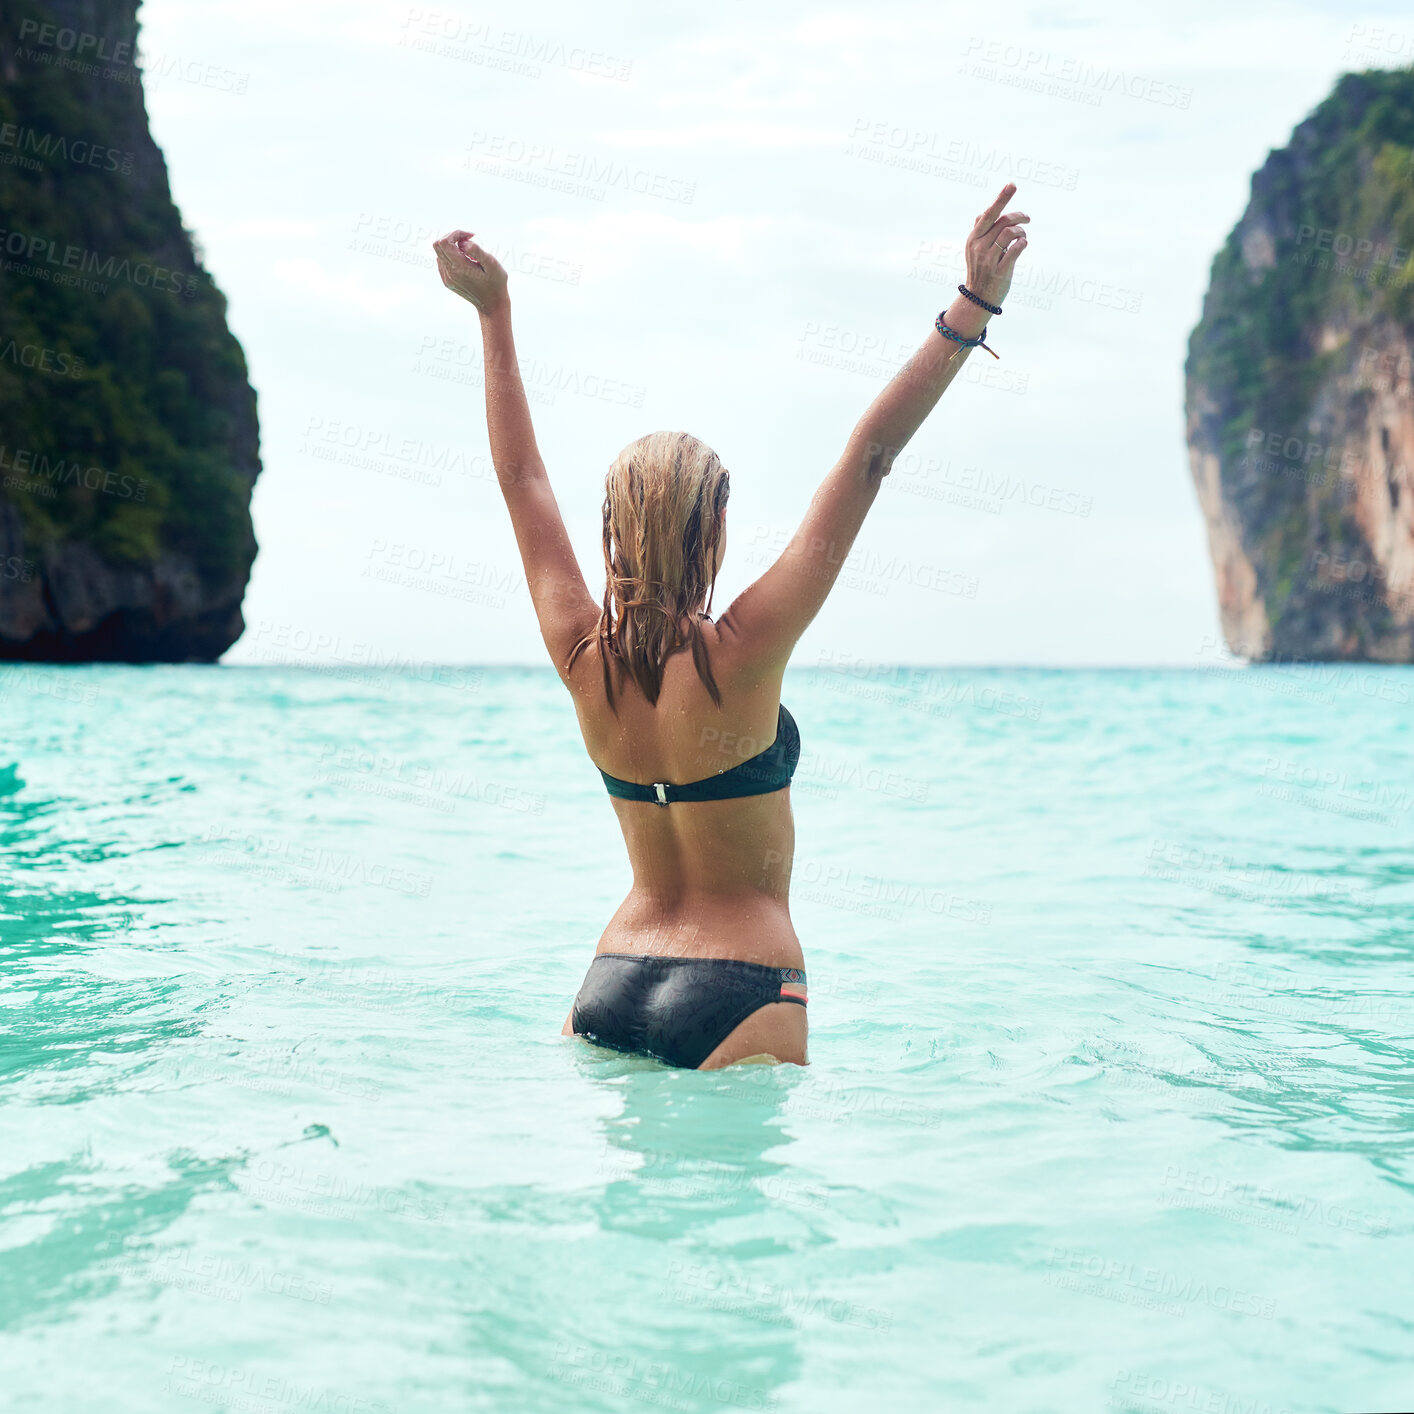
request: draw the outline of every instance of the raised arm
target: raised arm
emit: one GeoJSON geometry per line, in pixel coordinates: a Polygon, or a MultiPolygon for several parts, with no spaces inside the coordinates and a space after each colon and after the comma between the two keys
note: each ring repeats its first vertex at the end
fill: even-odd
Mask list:
{"type": "MultiPolygon", "coordinates": [[[[937,403],[972,351],[933,329],[922,346],[876,398],[853,431],[840,458],[817,491],[796,534],[774,563],[737,598],[719,623],[736,637],[747,661],[762,675],[783,670],[796,643],[827,598],[882,483],[895,460],[937,403]]],[[[992,305],[1000,305],[1010,286],[1014,265],[1028,243],[1022,226],[1031,219],[1020,211],[1002,211],[1017,189],[1009,182],[976,221],[966,244],[967,289],[992,305]]],[[[959,293],[942,318],[949,328],[966,339],[978,337],[992,315],[959,293]]]]}
{"type": "Polygon", "coordinates": [[[443,284],[477,307],[483,342],[486,413],[492,462],[509,511],[528,586],[545,644],[560,673],[571,649],[598,618],[598,608],[587,587],[557,505],[538,446],[515,354],[507,273],[495,258],[472,241],[471,233],[454,231],[433,244],[443,284]]]}

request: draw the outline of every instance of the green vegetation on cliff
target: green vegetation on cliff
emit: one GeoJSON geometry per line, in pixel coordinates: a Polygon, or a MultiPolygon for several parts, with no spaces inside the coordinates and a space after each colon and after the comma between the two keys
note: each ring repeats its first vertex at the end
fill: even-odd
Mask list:
{"type": "MultiPolygon", "coordinates": [[[[1272,152],[1252,180],[1250,206],[1213,261],[1202,317],[1191,336],[1186,367],[1190,417],[1203,415],[1202,445],[1218,453],[1226,499],[1235,509],[1278,652],[1296,655],[1313,619],[1336,613],[1335,600],[1312,595],[1312,547],[1353,545],[1347,507],[1348,489],[1337,475],[1303,477],[1301,464],[1274,472],[1248,449],[1268,435],[1305,440],[1308,449],[1341,435],[1331,418],[1316,426],[1318,398],[1329,404],[1369,331],[1381,326],[1409,328],[1414,321],[1414,69],[1345,74],[1328,97],[1295,129],[1289,146],[1272,152]]],[[[1347,604],[1349,633],[1357,639],[1378,637],[1384,609],[1360,613],[1347,604]]]]}
{"type": "Polygon", "coordinates": [[[1407,323],[1414,309],[1414,70],[1347,73],[1303,125],[1291,147],[1273,152],[1252,183],[1253,207],[1273,217],[1276,262],[1255,280],[1244,262],[1241,223],[1214,259],[1202,319],[1190,338],[1187,373],[1201,384],[1226,389],[1241,416],[1233,430],[1239,444],[1249,425],[1292,427],[1304,413],[1321,372],[1311,338],[1321,326],[1367,323],[1380,314],[1407,323]]]}
{"type": "MultiPolygon", "coordinates": [[[[137,72],[130,61],[103,65],[100,75],[77,73],[57,47],[39,44],[40,27],[63,21],[62,6],[22,0],[7,6],[0,65],[0,432],[6,497],[18,507],[30,551],[65,541],[85,543],[116,567],[150,565],[164,551],[187,557],[204,580],[243,582],[255,552],[247,505],[258,466],[254,399],[240,346],[225,326],[226,301],[199,263],[170,195],[164,161],[148,133],[137,72]]],[[[136,41],[136,0],[108,0],[83,7],[84,28],[97,25],[109,49],[136,41]]]]}

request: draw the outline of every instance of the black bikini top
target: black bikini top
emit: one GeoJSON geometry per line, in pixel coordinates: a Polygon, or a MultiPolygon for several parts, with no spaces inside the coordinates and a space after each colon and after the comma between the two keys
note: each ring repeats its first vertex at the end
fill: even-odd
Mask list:
{"type": "Polygon", "coordinates": [[[775,792],[786,787],[795,773],[801,750],[800,736],[794,719],[782,703],[779,709],[776,737],[772,744],[755,756],[726,771],[692,782],[681,784],[662,782],[643,784],[625,781],[600,771],[609,794],[618,798],[667,805],[674,802],[690,802],[745,797],[775,792]]]}

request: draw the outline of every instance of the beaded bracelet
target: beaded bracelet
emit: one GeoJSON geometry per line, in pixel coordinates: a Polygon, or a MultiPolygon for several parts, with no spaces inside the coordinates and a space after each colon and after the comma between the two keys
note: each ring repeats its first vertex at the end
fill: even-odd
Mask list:
{"type": "Polygon", "coordinates": [[[961,284],[957,288],[961,294],[969,300],[985,309],[993,315],[1001,315],[1003,311],[1001,307],[988,302],[971,291],[961,284]]]}
{"type": "Polygon", "coordinates": [[[940,335],[955,342],[962,347],[982,347],[995,358],[1000,358],[985,342],[987,331],[986,327],[977,338],[969,339],[965,338],[946,324],[944,320],[944,312],[938,315],[935,324],[935,328],[940,335]]]}

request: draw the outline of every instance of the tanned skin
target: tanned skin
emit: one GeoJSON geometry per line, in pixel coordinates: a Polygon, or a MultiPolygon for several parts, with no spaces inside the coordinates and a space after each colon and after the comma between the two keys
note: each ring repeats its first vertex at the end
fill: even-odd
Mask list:
{"type": "MultiPolygon", "coordinates": [[[[656,707],[627,681],[611,709],[605,695],[597,645],[580,654],[572,671],[564,669],[573,647],[595,628],[601,610],[578,565],[539,451],[516,358],[506,270],[465,231],[455,230],[433,244],[443,284],[477,308],[483,340],[487,420],[493,464],[508,508],[544,644],[573,701],[587,750],[596,767],[622,779],[690,781],[715,774],[766,748],[774,739],[784,671],[796,644],[826,599],[891,466],[973,353],[931,329],[923,345],[869,406],[812,499],[798,530],[776,561],[713,623],[702,624],[722,702],[714,704],[685,651],[668,658],[656,707]]],[[[633,886],[604,931],[597,951],[744,960],[774,967],[805,967],[787,902],[795,838],[789,789],[765,795],[662,807],[610,797],[632,864],[633,886]]],[[[977,218],[965,244],[968,288],[990,304],[1002,304],[1027,241],[1025,212],[1003,210],[1017,190],[1010,182],[977,218]]],[[[713,1069],[753,1058],[807,1064],[807,1008],[774,1002],[747,1017],[707,1058],[702,1068],[713,1069]]],[[[977,337],[992,316],[959,293],[944,315],[946,324],[965,338],[977,337]]]]}

